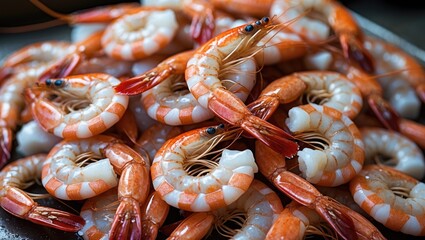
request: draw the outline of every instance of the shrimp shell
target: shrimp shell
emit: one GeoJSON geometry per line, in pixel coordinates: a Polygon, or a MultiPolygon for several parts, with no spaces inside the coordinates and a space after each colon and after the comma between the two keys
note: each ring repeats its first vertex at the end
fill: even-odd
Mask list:
{"type": "Polygon", "coordinates": [[[94,136],[105,131],[119,121],[124,114],[127,108],[129,100],[128,96],[117,95],[113,87],[121,82],[114,77],[106,74],[96,73],[92,74],[78,75],[59,79],[47,80],[46,82],[38,84],[46,90],[38,92],[37,88],[32,89],[28,89],[27,96],[33,100],[31,103],[31,109],[34,117],[44,130],[59,137],[69,139],[86,138],[94,136]],[[88,101],[91,103],[78,107],[84,100],[88,101]],[[68,100],[77,104],[66,105],[68,100]],[[48,97],[53,95],[57,97],[52,100],[48,97]],[[63,101],[59,104],[54,101],[63,101]],[[78,105],[75,110],[73,105],[78,105]]]}
{"type": "Polygon", "coordinates": [[[308,104],[290,109],[288,115],[290,116],[286,119],[286,123],[289,129],[296,134],[309,132],[318,133],[323,136],[323,141],[327,141],[327,144],[322,145],[323,151],[313,150],[310,148],[306,148],[298,152],[298,159],[303,176],[310,182],[323,186],[337,186],[346,183],[352,179],[362,168],[365,156],[364,151],[364,145],[361,139],[360,132],[351,120],[340,112],[330,107],[313,104],[308,104]]]}
{"type": "Polygon", "coordinates": [[[392,230],[397,231],[416,236],[425,236],[425,184],[399,171],[389,167],[380,165],[366,165],[363,169],[350,183],[350,190],[356,203],[376,220],[392,230]]]}
{"type": "Polygon", "coordinates": [[[254,173],[258,171],[252,152],[248,150],[241,151],[224,149],[219,162],[217,166],[212,167],[208,173],[200,176],[192,176],[187,173],[183,166],[187,162],[196,157],[199,153],[210,150],[212,142],[208,142],[216,136],[229,133],[220,125],[217,127],[205,127],[189,131],[167,141],[161,148],[156,155],[151,167],[151,173],[154,189],[160,193],[162,197],[169,205],[185,210],[197,212],[202,212],[209,211],[223,207],[230,204],[238,199],[248,188],[254,177],[254,173]]]}
{"type": "Polygon", "coordinates": [[[382,155],[391,159],[387,162],[382,162],[382,164],[390,166],[398,170],[419,180],[423,178],[425,174],[425,160],[421,149],[412,141],[406,137],[396,132],[390,131],[385,129],[368,127],[365,127],[360,129],[365,147],[366,160],[365,164],[371,164],[375,162],[373,158],[382,155]]]}
{"type": "Polygon", "coordinates": [[[157,52],[170,43],[177,31],[178,25],[174,11],[167,9],[161,11],[147,10],[143,10],[133,14],[124,15],[124,16],[118,19],[107,27],[102,38],[102,44],[106,53],[113,58],[124,60],[136,60],[144,58],[157,52]]]}

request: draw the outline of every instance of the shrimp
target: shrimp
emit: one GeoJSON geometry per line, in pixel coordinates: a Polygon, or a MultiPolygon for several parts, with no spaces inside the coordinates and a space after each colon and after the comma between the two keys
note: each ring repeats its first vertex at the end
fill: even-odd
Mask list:
{"type": "Polygon", "coordinates": [[[86,240],[103,239],[109,239],[109,231],[111,227],[114,216],[118,205],[116,204],[118,200],[117,188],[113,188],[99,195],[89,199],[85,201],[81,209],[80,215],[85,221],[85,226],[77,233],[81,236],[86,240]]]}
{"type": "Polygon", "coordinates": [[[1,190],[0,193],[0,205],[4,210],[17,217],[45,226],[55,228],[60,230],[72,232],[77,231],[83,227],[84,221],[81,217],[67,212],[47,207],[39,206],[33,199],[30,194],[23,191],[22,189],[30,186],[38,179],[41,174],[41,167],[46,158],[46,154],[38,154],[19,159],[7,165],[0,173],[1,190]]]}
{"type": "Polygon", "coordinates": [[[171,9],[156,10],[142,9],[135,13],[125,15],[119,18],[109,25],[105,30],[101,40],[103,48],[107,55],[120,60],[138,60],[149,56],[157,52],[171,42],[178,28],[178,24],[174,13],[171,9]]]}
{"type": "Polygon", "coordinates": [[[202,239],[213,227],[220,235],[229,239],[264,239],[267,232],[283,208],[282,204],[277,194],[263,183],[254,179],[247,191],[235,202],[228,206],[211,212],[201,213],[194,213],[184,220],[173,232],[169,238],[176,239],[182,237],[189,239],[202,239]],[[194,225],[198,229],[188,238],[186,229],[192,229],[194,225]],[[235,223],[238,227],[231,227],[224,225],[229,222],[235,223]],[[201,224],[197,224],[202,218],[206,219],[201,224]]]}
{"type": "Polygon", "coordinates": [[[373,112],[376,118],[379,120],[380,124],[386,128],[399,132],[403,135],[414,141],[420,148],[425,148],[425,126],[419,123],[400,117],[396,111],[383,97],[383,90],[379,83],[375,80],[376,77],[371,76],[356,66],[347,64],[339,58],[332,59],[329,54],[328,58],[325,52],[319,59],[323,60],[322,62],[326,61],[328,66],[333,70],[343,73],[358,87],[363,96],[364,100],[373,112]]]}
{"type": "Polygon", "coordinates": [[[403,233],[418,236],[425,236],[425,206],[424,208],[425,200],[424,196],[425,184],[399,171],[384,165],[368,165],[363,168],[360,174],[355,177],[350,183],[350,190],[356,203],[376,220],[388,228],[394,231],[399,231],[403,233]]]}
{"type": "Polygon", "coordinates": [[[272,24],[272,19],[266,17],[255,22],[237,27],[220,34],[196,50],[195,54],[188,62],[185,73],[185,77],[189,90],[202,107],[210,109],[214,114],[232,125],[241,127],[250,134],[264,142],[280,152],[284,155],[290,157],[294,155],[298,147],[297,143],[291,141],[292,137],[281,129],[253,115],[242,101],[225,87],[220,78],[220,74],[233,66],[242,62],[248,57],[251,56],[262,48],[256,45],[264,36],[272,30],[277,28],[279,25],[272,24]]]}
{"type": "Polygon", "coordinates": [[[119,121],[124,114],[128,105],[128,96],[117,95],[113,88],[121,81],[107,74],[98,74],[94,74],[76,75],[69,77],[58,79],[50,79],[38,84],[38,87],[27,89],[26,94],[28,101],[31,105],[31,110],[34,118],[44,130],[59,137],[68,139],[85,138],[92,137],[105,131],[119,121]]]}
{"type": "MultiPolygon", "coordinates": [[[[423,91],[425,86],[425,72],[423,68],[418,61],[394,45],[371,37],[367,37],[364,43],[364,47],[373,55],[376,66],[376,70],[375,70],[377,74],[383,74],[394,71],[399,70],[406,70],[401,72],[397,76],[397,78],[400,78],[409,83],[416,91],[418,97],[425,103],[425,91],[423,91]]],[[[390,79],[386,79],[383,82],[393,81],[390,79]]],[[[396,76],[392,77],[396,79],[396,76]]]]}
{"type": "Polygon", "coordinates": [[[286,104],[299,99],[305,92],[307,101],[313,103],[317,102],[324,106],[334,108],[350,118],[354,119],[360,111],[363,103],[361,94],[357,87],[353,84],[343,75],[335,72],[325,71],[307,71],[305,72],[298,72],[278,79],[267,85],[263,90],[257,100],[249,105],[251,111],[256,115],[266,119],[273,113],[280,104],[286,104]],[[268,112],[263,111],[269,105],[268,112]]]}
{"type": "Polygon", "coordinates": [[[78,200],[93,197],[118,185],[118,198],[120,203],[115,214],[109,234],[111,238],[133,236],[137,238],[141,235],[140,209],[149,194],[149,177],[146,165],[146,161],[135,151],[126,145],[121,143],[116,138],[108,136],[99,135],[95,137],[83,140],[65,140],[55,146],[49,153],[48,158],[43,166],[42,179],[43,185],[49,193],[61,199],[70,200],[78,200]],[[81,164],[86,164],[89,163],[86,167],[80,167],[81,164]],[[120,175],[119,183],[117,179],[116,174],[120,175]]]}
{"type": "Polygon", "coordinates": [[[220,208],[235,202],[248,188],[254,177],[254,173],[258,171],[252,152],[248,149],[242,151],[225,149],[213,151],[213,148],[219,143],[223,141],[237,138],[241,133],[241,129],[225,129],[223,124],[217,126],[204,127],[189,131],[179,135],[169,140],[159,149],[151,166],[151,175],[154,188],[168,204],[179,209],[197,212],[205,212],[220,208]],[[212,160],[203,160],[207,157],[212,157],[212,160]],[[221,157],[217,155],[221,152],[221,157]]]}
{"type": "Polygon", "coordinates": [[[364,149],[364,145],[362,141],[360,132],[354,123],[347,117],[335,109],[314,104],[307,104],[290,109],[288,115],[290,116],[284,121],[290,130],[294,132],[296,137],[303,139],[307,142],[312,144],[313,149],[308,147],[298,152],[298,160],[302,174],[309,182],[322,186],[337,186],[349,182],[362,168],[365,156],[364,149]]]}
{"type": "Polygon", "coordinates": [[[392,167],[419,180],[423,178],[425,174],[425,160],[421,149],[412,141],[398,133],[380,128],[364,127],[360,129],[365,147],[366,160],[364,164],[374,164],[372,163],[383,164],[392,167]]]}
{"type": "MultiPolygon", "coordinates": [[[[339,39],[344,55],[346,59],[352,59],[356,62],[359,63],[362,68],[369,73],[374,71],[374,64],[369,52],[363,46],[363,33],[348,9],[337,1],[333,0],[303,1],[283,0],[275,0],[272,5],[270,14],[279,16],[277,21],[286,22],[292,18],[304,15],[306,11],[314,11],[319,13],[325,17],[327,23],[331,27],[333,31],[339,39]]],[[[287,27],[303,35],[310,32],[317,32],[316,29],[320,29],[319,33],[320,37],[312,40],[321,40],[328,36],[328,30],[320,23],[307,28],[309,25],[308,20],[297,21],[287,27]]]]}
{"type": "Polygon", "coordinates": [[[324,196],[310,183],[298,175],[287,170],[285,158],[277,152],[268,147],[259,141],[255,141],[255,156],[260,172],[275,186],[293,200],[307,207],[316,211],[339,235],[345,239],[354,239],[359,238],[363,239],[371,237],[375,239],[385,239],[376,227],[361,215],[349,208],[336,201],[330,197],[324,196]]]}
{"type": "Polygon", "coordinates": [[[301,205],[293,200],[292,202],[285,206],[285,208],[280,214],[273,225],[270,229],[266,236],[265,240],[278,239],[304,239],[308,237],[308,235],[317,235],[325,237],[331,239],[339,239],[335,232],[330,229],[319,215],[315,211],[311,209],[301,205]]]}

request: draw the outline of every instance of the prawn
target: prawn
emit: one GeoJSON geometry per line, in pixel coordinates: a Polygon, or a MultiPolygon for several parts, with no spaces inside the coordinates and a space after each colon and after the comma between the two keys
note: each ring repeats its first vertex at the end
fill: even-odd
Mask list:
{"type": "Polygon", "coordinates": [[[33,199],[32,195],[21,190],[32,185],[41,175],[41,167],[46,158],[46,154],[36,154],[15,161],[4,167],[0,173],[1,190],[0,193],[0,205],[4,210],[17,217],[45,226],[55,228],[60,230],[72,232],[77,231],[83,227],[84,221],[81,217],[70,213],[55,209],[38,205],[33,199]]]}
{"type": "Polygon", "coordinates": [[[242,129],[225,129],[225,125],[221,124],[217,126],[204,127],[192,130],[179,135],[167,141],[158,151],[153,161],[151,168],[151,175],[154,188],[168,204],[179,209],[197,212],[205,212],[220,208],[235,202],[248,188],[254,177],[254,173],[258,170],[252,152],[248,149],[242,151],[225,149],[217,150],[213,150],[216,145],[221,142],[227,140],[234,140],[242,133],[242,129]],[[206,160],[205,157],[211,157],[211,160],[206,160]],[[221,153],[221,157],[217,154],[221,153]]]}
{"type": "Polygon", "coordinates": [[[107,26],[102,37],[101,42],[105,53],[113,58],[121,60],[138,60],[150,56],[163,48],[171,42],[177,30],[178,25],[174,11],[167,9],[141,9],[140,11],[133,13],[124,15],[107,26]]]}
{"type": "Polygon", "coordinates": [[[356,203],[377,221],[381,223],[388,228],[394,231],[398,231],[415,236],[425,236],[425,206],[424,208],[425,200],[424,196],[425,184],[399,171],[384,165],[366,165],[363,169],[350,183],[350,190],[356,203]]]}
{"type": "Polygon", "coordinates": [[[201,213],[193,213],[182,222],[173,232],[170,236],[170,239],[175,239],[183,237],[190,239],[201,239],[214,228],[220,235],[229,239],[263,239],[279,214],[283,209],[281,201],[276,193],[259,180],[253,180],[247,191],[235,202],[230,205],[211,212],[201,213]],[[194,226],[198,229],[193,232],[191,236],[187,237],[187,230],[194,226]],[[225,225],[225,224],[231,222],[237,225],[236,229],[225,225]],[[202,218],[206,218],[205,223],[197,224],[202,218]]]}
{"type": "MultiPolygon", "coordinates": [[[[372,37],[367,37],[364,42],[364,47],[373,55],[376,66],[376,70],[375,70],[377,74],[383,74],[394,71],[401,70],[406,70],[401,72],[396,76],[411,85],[415,90],[418,97],[425,103],[425,72],[423,68],[418,61],[394,45],[372,37]]],[[[389,82],[394,81],[391,79],[386,79],[382,82],[389,82]]]]}
{"type": "Polygon", "coordinates": [[[202,107],[210,109],[215,115],[229,123],[236,126],[241,127],[250,134],[264,142],[280,152],[284,155],[290,157],[294,155],[298,147],[297,143],[293,142],[291,136],[281,129],[253,115],[242,101],[225,87],[220,78],[220,74],[228,68],[241,63],[248,57],[258,52],[261,47],[257,46],[258,41],[272,30],[280,26],[272,23],[273,19],[265,17],[263,19],[231,29],[220,34],[206,43],[196,51],[194,55],[188,62],[185,73],[185,77],[189,90],[202,107]]]}
{"type": "MultiPolygon", "coordinates": [[[[323,15],[327,24],[332,28],[338,38],[343,51],[344,57],[347,59],[352,59],[356,62],[366,71],[370,73],[374,71],[374,66],[373,59],[368,51],[363,45],[363,33],[349,10],[337,1],[333,0],[303,1],[283,0],[275,0],[272,5],[270,14],[279,16],[277,21],[286,22],[291,18],[305,15],[305,11],[314,11],[323,15]]],[[[323,25],[319,23],[310,27],[308,21],[304,16],[303,21],[298,21],[288,26],[288,28],[303,35],[309,32],[317,32],[316,29],[320,29],[319,34],[321,35],[319,41],[328,36],[328,31],[326,27],[317,27],[323,25]]]]}
{"type": "Polygon", "coordinates": [[[287,170],[285,158],[277,152],[270,148],[260,141],[255,141],[255,155],[259,170],[268,180],[282,192],[295,201],[307,207],[316,211],[339,235],[345,239],[354,239],[361,238],[363,239],[371,237],[374,239],[385,239],[376,227],[361,215],[349,208],[343,205],[332,198],[323,195],[310,183],[298,175],[287,170]]]}
{"type": "Polygon", "coordinates": [[[423,178],[425,174],[425,160],[421,149],[412,141],[399,133],[380,128],[364,127],[360,129],[365,148],[366,159],[365,164],[383,164],[394,168],[419,180],[423,178]]]}
{"type": "Polygon", "coordinates": [[[115,138],[109,136],[99,135],[95,137],[82,140],[65,140],[58,144],[50,151],[47,159],[43,166],[42,179],[43,185],[49,193],[61,199],[70,200],[78,200],[93,197],[118,185],[118,195],[119,205],[116,211],[109,234],[110,238],[124,237],[131,236],[139,238],[141,234],[140,209],[149,194],[149,177],[146,165],[146,161],[135,151],[115,138]],[[121,175],[118,182],[116,174],[121,175]]]}
{"type": "Polygon", "coordinates": [[[349,182],[355,175],[359,173],[363,165],[365,156],[364,149],[364,145],[362,141],[360,132],[356,126],[349,118],[338,111],[330,107],[313,104],[308,104],[292,108],[288,112],[289,117],[285,121],[290,131],[294,133],[296,138],[302,139],[312,145],[298,152],[298,160],[302,174],[309,182],[322,186],[337,186],[349,182]]]}
{"type": "Polygon", "coordinates": [[[341,112],[353,120],[360,111],[363,103],[361,94],[357,87],[353,84],[343,75],[335,72],[327,71],[306,71],[304,72],[299,72],[277,79],[266,86],[255,101],[249,105],[250,110],[256,115],[266,119],[273,113],[280,104],[286,104],[294,101],[298,99],[305,93],[307,102],[312,103],[318,103],[321,105],[333,108],[341,112]]]}
{"type": "Polygon", "coordinates": [[[39,83],[37,87],[31,88],[26,90],[27,101],[31,104],[31,110],[34,118],[44,130],[59,137],[68,139],[85,138],[92,137],[105,131],[119,121],[124,114],[127,108],[129,100],[127,96],[118,95],[113,89],[120,81],[114,77],[106,74],[94,73],[95,74],[76,75],[64,78],[56,79],[49,79],[39,83]]]}

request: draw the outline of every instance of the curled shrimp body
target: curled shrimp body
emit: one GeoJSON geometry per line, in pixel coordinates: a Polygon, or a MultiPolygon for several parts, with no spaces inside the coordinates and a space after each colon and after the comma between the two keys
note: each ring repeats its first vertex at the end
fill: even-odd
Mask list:
{"type": "Polygon", "coordinates": [[[376,65],[376,73],[387,73],[392,71],[401,70],[405,70],[394,76],[389,78],[391,79],[385,79],[384,82],[392,81],[391,78],[399,78],[408,83],[415,89],[418,97],[425,103],[425,72],[423,68],[417,60],[400,49],[394,45],[372,37],[366,37],[364,44],[365,48],[369,50],[372,55],[375,59],[376,65]]]}
{"type": "Polygon", "coordinates": [[[271,19],[266,17],[253,23],[240,26],[224,32],[212,39],[197,50],[194,55],[188,62],[185,74],[186,80],[189,90],[202,107],[210,109],[217,116],[231,124],[242,128],[252,135],[281,152],[286,156],[293,156],[298,148],[296,143],[289,140],[291,137],[281,129],[253,115],[242,101],[223,85],[223,79],[219,76],[228,69],[230,70],[235,64],[240,64],[248,57],[258,52],[262,48],[256,45],[262,38],[272,30],[277,28],[278,25],[273,24],[271,19]]]}
{"type": "MultiPolygon", "coordinates": [[[[187,89],[183,74],[172,76],[153,88],[147,91],[142,94],[142,102],[149,116],[156,120],[169,125],[185,125],[197,123],[210,119],[214,117],[214,113],[208,109],[201,106],[199,102],[195,99],[191,92],[187,89]]],[[[224,74],[223,79],[223,85],[237,96],[240,100],[245,101],[254,85],[256,77],[256,64],[254,58],[249,58],[241,64],[234,67],[231,73],[224,74]]]]}
{"type": "Polygon", "coordinates": [[[116,20],[107,27],[102,37],[102,45],[106,53],[113,58],[125,60],[135,60],[147,57],[160,50],[170,43],[174,36],[178,27],[177,21],[174,12],[168,9],[162,10],[142,10],[136,13],[128,14],[121,17],[116,20]]]}
{"type": "Polygon", "coordinates": [[[37,154],[17,160],[7,165],[0,173],[0,182],[1,186],[0,195],[0,204],[3,209],[17,217],[30,221],[34,223],[70,232],[77,231],[83,227],[84,221],[81,217],[59,210],[47,207],[39,206],[30,195],[22,190],[31,185],[41,176],[41,167],[46,158],[46,154],[37,154]]]}
{"type": "Polygon", "coordinates": [[[198,227],[188,239],[202,239],[213,227],[220,235],[229,239],[243,239],[258,240],[263,239],[279,214],[283,209],[282,204],[277,194],[263,183],[254,179],[247,191],[235,202],[228,206],[211,212],[201,213],[194,213],[184,220],[173,232],[170,236],[170,239],[186,236],[186,229],[191,228],[195,225],[198,227]],[[224,224],[232,222],[238,226],[232,228],[224,224]],[[203,223],[207,222],[207,224],[198,225],[197,222],[203,219],[203,223]]]}
{"type": "Polygon", "coordinates": [[[337,186],[349,182],[354,176],[360,172],[365,158],[364,147],[359,130],[351,120],[340,112],[332,108],[327,107],[314,104],[306,104],[289,110],[289,116],[285,121],[289,129],[297,136],[316,145],[323,150],[314,150],[310,148],[305,148],[297,153],[302,175],[310,182],[322,186],[337,186]],[[322,144],[319,139],[326,142],[322,144]],[[319,140],[315,143],[314,140],[319,140]]]}
{"type": "Polygon", "coordinates": [[[257,168],[252,152],[248,150],[241,151],[224,149],[219,151],[212,151],[213,147],[223,140],[235,139],[241,130],[226,130],[222,124],[212,127],[205,127],[189,131],[179,135],[167,141],[158,151],[151,167],[151,174],[154,188],[169,205],[185,210],[199,212],[209,211],[226,206],[237,200],[248,188],[252,181],[257,168]],[[204,159],[208,155],[219,161],[219,162],[204,159]],[[217,156],[213,156],[221,152],[221,157],[217,156]]]}
{"type": "MultiPolygon", "coordinates": [[[[287,22],[300,16],[305,15],[306,11],[313,11],[319,13],[324,17],[326,22],[332,29],[339,39],[345,59],[352,59],[360,64],[363,69],[368,72],[373,72],[374,68],[374,64],[369,52],[363,46],[363,33],[350,12],[350,11],[337,1],[333,0],[300,1],[286,0],[275,0],[271,8],[270,14],[279,16],[278,20],[282,22],[287,22]]],[[[306,16],[287,26],[302,35],[309,33],[318,33],[315,40],[320,40],[326,38],[329,32],[329,29],[321,23],[316,20],[314,25],[310,26],[310,20],[305,20],[306,16]]]]}
{"type": "Polygon", "coordinates": [[[265,106],[271,106],[269,112],[265,112],[262,117],[268,118],[280,104],[286,104],[298,99],[305,93],[308,102],[317,102],[324,106],[333,108],[341,112],[351,119],[355,118],[362,108],[363,103],[361,94],[357,87],[353,84],[343,75],[335,72],[325,71],[308,71],[306,72],[298,72],[278,79],[272,82],[265,87],[256,101],[249,105],[252,112],[259,116],[263,115],[261,112],[264,112],[265,106]]]}
{"type": "Polygon", "coordinates": [[[338,239],[338,236],[333,232],[336,235],[331,235],[332,231],[329,230],[324,221],[315,211],[311,209],[301,205],[294,201],[285,206],[284,210],[280,214],[271,228],[267,234],[266,239],[270,240],[275,239],[302,239],[306,238],[309,234],[320,235],[325,236],[331,239],[338,239]]]}
{"type": "Polygon", "coordinates": [[[366,155],[365,164],[371,164],[375,163],[382,164],[392,167],[419,180],[423,178],[425,174],[425,160],[421,150],[414,142],[400,134],[395,132],[380,128],[364,127],[360,129],[365,147],[365,153],[366,155]]]}
{"type": "Polygon", "coordinates": [[[41,73],[49,67],[53,63],[59,60],[75,50],[75,46],[68,42],[62,41],[46,41],[25,46],[7,57],[3,62],[2,67],[10,67],[14,69],[13,72],[26,71],[35,71],[41,73]],[[39,67],[43,70],[38,70],[39,67]]]}
{"type": "Polygon", "coordinates": [[[418,236],[425,236],[425,199],[424,195],[425,189],[425,184],[399,171],[389,167],[380,165],[366,165],[363,169],[350,183],[350,190],[356,203],[376,220],[391,230],[398,231],[408,234],[418,236]]]}
{"type": "Polygon", "coordinates": [[[135,151],[126,145],[121,143],[116,138],[108,136],[98,135],[98,136],[82,140],[65,140],[58,144],[49,153],[48,158],[43,166],[42,179],[43,185],[49,193],[59,198],[67,200],[77,200],[89,198],[100,194],[118,185],[118,196],[119,204],[109,233],[111,238],[124,237],[130,235],[137,236],[141,235],[140,209],[148,195],[150,186],[148,185],[149,177],[146,165],[146,161],[135,151]],[[116,174],[120,175],[119,183],[116,174]],[[88,164],[87,166],[81,167],[81,164],[88,164]]]}
{"type": "Polygon", "coordinates": [[[42,83],[40,83],[38,88],[28,89],[25,96],[30,100],[32,113],[35,119],[44,130],[59,137],[68,139],[87,138],[102,133],[119,121],[124,114],[129,101],[128,96],[119,95],[115,92],[113,87],[121,81],[109,75],[108,74],[94,74],[76,75],[69,77],[58,79],[49,79],[42,83]]]}
{"type": "Polygon", "coordinates": [[[384,90],[384,96],[401,116],[412,119],[416,118],[419,115],[421,103],[418,96],[425,95],[425,93],[421,92],[419,86],[425,85],[425,72],[420,64],[415,59],[392,44],[371,37],[367,37],[364,43],[365,48],[368,49],[374,58],[376,66],[375,70],[376,74],[382,74],[384,75],[392,72],[401,71],[395,74],[390,74],[384,77],[378,79],[379,82],[384,90]]]}
{"type": "Polygon", "coordinates": [[[49,153],[48,159],[44,162],[42,176],[42,183],[46,190],[52,195],[58,198],[66,200],[80,200],[93,197],[118,185],[118,178],[110,162],[100,151],[105,148],[111,142],[118,140],[114,137],[99,135],[98,136],[81,140],[64,140],[56,145],[49,153]]]}

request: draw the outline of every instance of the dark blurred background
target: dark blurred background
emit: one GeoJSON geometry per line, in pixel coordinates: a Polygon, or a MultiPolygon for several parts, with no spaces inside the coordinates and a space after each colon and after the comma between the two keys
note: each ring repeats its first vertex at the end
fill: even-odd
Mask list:
{"type": "MultiPolygon", "coordinates": [[[[411,42],[421,48],[425,50],[425,12],[424,1],[410,0],[341,0],[342,3],[355,12],[395,33],[411,42]]],[[[28,0],[9,0],[0,2],[0,34],[21,32],[29,29],[21,27],[32,24],[49,22],[51,23],[45,25],[33,26],[33,29],[42,28],[51,25],[58,25],[58,22],[50,22],[54,19],[43,12],[36,7],[28,0]]],[[[41,2],[58,12],[63,13],[70,13],[76,11],[101,5],[115,4],[121,2],[141,2],[139,1],[107,0],[93,0],[87,1],[65,0],[41,0],[41,2]]]]}

